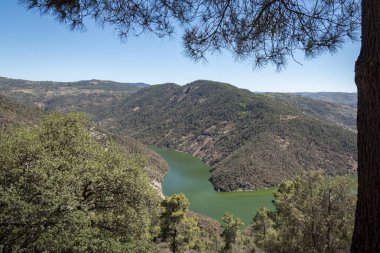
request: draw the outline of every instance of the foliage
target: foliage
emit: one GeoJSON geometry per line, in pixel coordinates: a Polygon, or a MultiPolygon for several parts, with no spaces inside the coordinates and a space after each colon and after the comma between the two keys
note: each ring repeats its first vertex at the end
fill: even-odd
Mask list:
{"type": "MultiPolygon", "coordinates": [[[[198,225],[198,219],[194,217],[185,217],[178,225],[177,231],[177,235],[175,245],[179,246],[178,247],[178,250],[174,251],[176,252],[187,252],[191,249],[194,249],[200,251],[203,249],[203,245],[199,238],[200,236],[200,229],[198,225]]],[[[172,250],[175,244],[172,244],[172,250]]]]}
{"type": "Polygon", "coordinates": [[[188,200],[183,193],[175,194],[171,196],[166,197],[161,203],[163,210],[160,217],[161,223],[161,229],[162,237],[164,241],[169,241],[172,252],[185,252],[192,248],[196,247],[196,242],[199,237],[200,231],[198,225],[198,219],[195,217],[188,217],[187,215],[189,204],[188,200]]]}
{"type": "Polygon", "coordinates": [[[256,214],[253,219],[253,222],[252,229],[255,233],[255,242],[258,247],[267,249],[270,247],[270,243],[275,240],[276,236],[277,236],[276,231],[274,228],[275,223],[272,216],[273,216],[271,212],[268,208],[264,207],[260,207],[256,212],[256,214]],[[265,244],[268,243],[268,245],[265,244]]]}
{"type": "Polygon", "coordinates": [[[183,30],[183,43],[186,54],[195,60],[199,60],[205,57],[206,52],[219,52],[223,50],[231,51],[239,59],[250,59],[258,66],[262,66],[270,62],[281,68],[286,62],[288,57],[294,58],[294,51],[302,50],[308,58],[324,51],[333,51],[348,39],[355,39],[360,25],[360,8],[359,1],[343,0],[335,0],[331,1],[317,0],[310,4],[304,1],[292,0],[284,1],[250,0],[236,1],[209,1],[191,0],[183,1],[157,0],[133,2],[126,4],[122,0],[117,1],[103,0],[99,1],[59,0],[20,0],[28,9],[36,9],[45,14],[53,15],[58,20],[67,24],[73,29],[85,29],[84,20],[91,17],[101,25],[112,25],[118,32],[121,38],[125,39],[131,34],[137,35],[143,32],[151,32],[159,37],[170,36],[177,30],[183,30]]]}
{"type": "Polygon", "coordinates": [[[342,177],[326,177],[320,172],[308,172],[292,180],[283,181],[275,195],[274,203],[277,211],[272,212],[264,208],[260,208],[254,218],[253,231],[257,245],[268,252],[349,252],[353,228],[356,197],[352,190],[352,186],[349,179],[342,177]]]}
{"type": "Polygon", "coordinates": [[[198,224],[200,231],[199,238],[196,240],[194,250],[198,252],[219,252],[223,246],[223,242],[220,236],[221,232],[221,224],[217,221],[209,217],[196,213],[190,211],[188,214],[188,217],[193,217],[198,220],[198,224]]]}
{"type": "Polygon", "coordinates": [[[75,113],[64,115],[55,113],[44,117],[38,128],[17,128],[1,133],[0,154],[0,240],[6,251],[38,251],[81,252],[145,252],[151,250],[149,230],[157,218],[158,204],[158,196],[149,184],[148,180],[143,171],[144,161],[138,157],[126,157],[115,144],[111,143],[106,147],[97,142],[87,129],[87,123],[81,114],[75,113]]]}
{"type": "Polygon", "coordinates": [[[225,244],[224,249],[225,251],[229,251],[231,250],[233,245],[237,240],[240,235],[240,229],[243,225],[243,223],[239,218],[235,218],[231,213],[227,212],[226,212],[222,218],[222,226],[223,230],[221,235],[224,240],[225,244]]]}

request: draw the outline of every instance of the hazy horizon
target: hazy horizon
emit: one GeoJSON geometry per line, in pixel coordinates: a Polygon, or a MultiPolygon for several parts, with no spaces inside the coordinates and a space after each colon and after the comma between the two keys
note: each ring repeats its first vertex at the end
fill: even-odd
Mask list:
{"type": "MultiPolygon", "coordinates": [[[[164,84],[171,83],[182,86],[186,85],[193,82],[202,80],[203,79],[194,80],[190,82],[184,84],[180,84],[172,82],[168,82],[151,84],[145,82],[139,81],[134,82],[124,81],[118,81],[107,79],[85,79],[70,81],[48,80],[36,80],[17,78],[2,76],[0,74],[0,77],[10,79],[16,80],[20,80],[36,82],[52,82],[69,83],[73,83],[83,81],[105,81],[121,83],[130,84],[145,84],[150,86],[155,85],[160,85],[164,84]]],[[[355,91],[351,92],[341,91],[306,91],[301,90],[301,91],[280,92],[276,91],[264,91],[250,90],[251,92],[258,93],[327,93],[358,93],[355,91]]],[[[247,88],[237,86],[232,84],[230,85],[232,85],[241,89],[245,89],[247,88]]],[[[231,84],[226,82],[216,81],[214,82],[216,82],[231,84]]],[[[207,81],[213,81],[215,80],[204,80],[207,81]]]]}

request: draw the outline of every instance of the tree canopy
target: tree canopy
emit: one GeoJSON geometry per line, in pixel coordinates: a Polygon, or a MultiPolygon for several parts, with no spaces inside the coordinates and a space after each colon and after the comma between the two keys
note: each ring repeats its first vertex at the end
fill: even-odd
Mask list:
{"type": "Polygon", "coordinates": [[[180,31],[186,55],[197,61],[206,58],[206,52],[218,52],[225,50],[232,51],[237,59],[250,60],[254,65],[260,67],[270,62],[279,68],[283,67],[296,50],[302,50],[308,58],[327,50],[333,52],[343,43],[349,39],[357,39],[357,32],[360,25],[360,5],[358,0],[333,0],[329,1],[321,0],[310,1],[304,0],[245,0],[241,1],[233,0],[216,1],[212,0],[186,0],[182,1],[168,0],[154,0],[144,1],[122,0],[18,0],[28,8],[38,10],[43,14],[49,14],[55,16],[57,20],[66,24],[72,29],[85,29],[85,24],[88,19],[93,19],[102,26],[109,25],[115,28],[122,39],[126,39],[131,35],[138,35],[145,32],[150,32],[160,37],[170,36],[180,31]]]}
{"type": "Polygon", "coordinates": [[[38,128],[16,128],[0,134],[0,240],[6,252],[34,251],[41,252],[46,250],[64,252],[147,252],[151,247],[149,230],[158,218],[159,197],[150,185],[143,169],[143,160],[138,157],[126,157],[115,144],[109,143],[105,146],[97,142],[88,130],[86,121],[81,114],[75,113],[64,115],[54,113],[44,117],[38,128]]]}
{"type": "Polygon", "coordinates": [[[198,220],[194,217],[188,217],[188,208],[190,203],[183,193],[175,194],[171,196],[166,197],[161,203],[163,210],[160,216],[161,228],[161,235],[164,241],[168,241],[170,248],[173,253],[178,252],[188,252],[190,248],[194,248],[198,245],[195,243],[199,240],[200,232],[198,225],[198,220]]]}
{"type": "Polygon", "coordinates": [[[244,225],[242,221],[238,218],[234,217],[232,213],[228,212],[227,212],[223,215],[222,220],[222,226],[223,230],[221,236],[224,240],[225,244],[224,247],[224,251],[228,252],[230,251],[240,235],[240,228],[244,225]]]}
{"type": "Polygon", "coordinates": [[[267,252],[348,252],[350,247],[353,229],[356,197],[352,187],[352,183],[347,177],[331,177],[325,176],[319,171],[311,171],[299,176],[292,180],[283,181],[274,196],[275,211],[271,211],[264,207],[260,208],[255,215],[252,228],[256,244],[267,252]]]}

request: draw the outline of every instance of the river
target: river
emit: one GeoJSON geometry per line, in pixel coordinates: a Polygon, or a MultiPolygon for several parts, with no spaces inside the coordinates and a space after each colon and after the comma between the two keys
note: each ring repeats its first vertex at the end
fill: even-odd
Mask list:
{"type": "Polygon", "coordinates": [[[190,201],[190,210],[213,218],[220,221],[225,211],[229,211],[244,221],[246,227],[252,222],[252,218],[256,210],[261,206],[265,206],[272,209],[274,208],[272,202],[274,188],[257,191],[243,192],[215,192],[212,185],[208,180],[210,176],[209,167],[199,159],[185,153],[154,147],[150,147],[156,152],[169,164],[169,171],[166,175],[163,182],[163,192],[165,196],[183,192],[190,201]]]}

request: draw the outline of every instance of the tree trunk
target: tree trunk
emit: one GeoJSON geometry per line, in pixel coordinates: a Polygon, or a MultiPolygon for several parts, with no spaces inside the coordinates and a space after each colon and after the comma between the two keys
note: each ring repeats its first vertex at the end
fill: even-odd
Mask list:
{"type": "Polygon", "coordinates": [[[380,1],[376,0],[362,0],[362,42],[360,54],[355,67],[355,80],[358,90],[358,117],[357,121],[358,129],[358,199],[356,211],[355,224],[351,252],[359,253],[366,252],[380,252],[380,1]]]}
{"type": "Polygon", "coordinates": [[[177,231],[175,228],[174,231],[172,241],[171,250],[172,248],[172,253],[176,253],[177,245],[176,241],[177,239],[177,231]]]}

